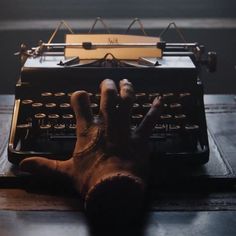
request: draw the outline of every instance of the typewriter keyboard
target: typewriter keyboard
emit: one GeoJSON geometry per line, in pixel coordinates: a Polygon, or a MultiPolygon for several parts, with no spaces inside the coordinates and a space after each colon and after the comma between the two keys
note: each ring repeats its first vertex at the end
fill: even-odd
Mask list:
{"type": "MultiPolygon", "coordinates": [[[[20,105],[18,119],[16,129],[17,136],[21,143],[21,150],[32,148],[39,149],[39,151],[49,149],[54,150],[58,150],[58,142],[60,142],[60,148],[70,143],[65,149],[72,149],[76,138],[75,133],[76,128],[75,121],[75,116],[70,105],[70,98],[73,93],[57,92],[49,92],[45,91],[33,98],[24,99],[20,101],[20,105]]],[[[161,116],[157,121],[156,125],[150,138],[150,148],[154,149],[159,152],[163,152],[167,150],[171,152],[180,152],[197,149],[199,142],[200,123],[198,119],[197,104],[196,96],[187,91],[182,92],[168,92],[164,93],[154,92],[140,92],[136,93],[136,98],[133,105],[131,121],[131,130],[133,130],[139,125],[143,118],[150,108],[155,97],[162,96],[164,103],[161,116]],[[154,145],[157,141],[159,145],[154,145]]],[[[99,113],[100,93],[89,93],[91,104],[91,108],[95,116],[99,113]]]]}

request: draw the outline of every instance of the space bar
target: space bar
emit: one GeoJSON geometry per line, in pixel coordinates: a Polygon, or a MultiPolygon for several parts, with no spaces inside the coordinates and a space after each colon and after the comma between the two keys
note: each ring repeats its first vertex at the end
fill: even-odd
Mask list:
{"type": "Polygon", "coordinates": [[[67,140],[76,140],[76,136],[74,135],[52,135],[48,138],[51,140],[58,141],[62,140],[60,141],[67,140]]]}

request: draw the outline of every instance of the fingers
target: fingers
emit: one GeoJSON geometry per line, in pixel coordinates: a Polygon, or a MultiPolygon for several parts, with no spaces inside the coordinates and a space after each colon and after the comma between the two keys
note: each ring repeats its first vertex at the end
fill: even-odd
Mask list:
{"type": "Polygon", "coordinates": [[[110,137],[114,135],[114,129],[116,125],[116,118],[117,114],[116,109],[118,99],[117,90],[115,83],[111,80],[109,79],[107,79],[103,81],[100,86],[101,90],[100,112],[100,113],[104,121],[105,127],[105,131],[107,136],[110,137]]]}
{"type": "Polygon", "coordinates": [[[132,84],[126,79],[124,79],[120,81],[120,99],[121,97],[120,103],[120,107],[119,105],[120,112],[124,113],[121,115],[125,116],[126,120],[130,119],[131,109],[135,98],[134,91],[132,84]]]}
{"type": "Polygon", "coordinates": [[[76,127],[78,127],[78,129],[83,130],[87,128],[92,121],[92,112],[90,106],[90,101],[88,93],[85,91],[76,91],[78,92],[74,92],[71,97],[71,105],[75,113],[76,117],[77,124],[80,124],[76,127]]]}
{"type": "Polygon", "coordinates": [[[129,131],[130,124],[131,118],[131,111],[135,97],[134,92],[133,85],[126,79],[124,79],[120,81],[120,102],[119,106],[120,120],[121,118],[120,122],[122,125],[122,130],[128,133],[129,131]]]}
{"type": "Polygon", "coordinates": [[[154,99],[152,106],[137,129],[135,130],[135,134],[139,137],[146,139],[151,135],[152,131],[156,124],[161,114],[162,106],[162,98],[160,97],[154,99]]]}
{"type": "Polygon", "coordinates": [[[53,176],[58,175],[70,177],[72,174],[72,170],[73,164],[71,159],[65,161],[51,160],[46,158],[40,157],[29,157],[31,158],[27,158],[20,162],[20,168],[22,171],[41,176],[53,176]]]}

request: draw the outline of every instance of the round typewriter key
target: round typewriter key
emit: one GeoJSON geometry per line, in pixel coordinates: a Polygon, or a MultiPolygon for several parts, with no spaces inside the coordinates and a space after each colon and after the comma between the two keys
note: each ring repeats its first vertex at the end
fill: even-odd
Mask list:
{"type": "Polygon", "coordinates": [[[70,104],[68,103],[61,103],[59,106],[60,108],[65,109],[70,108],[70,104]]]}
{"type": "Polygon", "coordinates": [[[183,93],[180,93],[179,96],[181,98],[187,97],[191,96],[191,93],[187,92],[183,93]]]}
{"type": "Polygon", "coordinates": [[[186,115],[184,114],[178,114],[174,116],[175,120],[177,124],[183,124],[186,120],[186,115]]]}
{"type": "Polygon", "coordinates": [[[150,109],[152,105],[151,103],[146,103],[142,104],[142,110],[143,114],[146,114],[150,109]]]}
{"type": "Polygon", "coordinates": [[[53,94],[50,92],[44,92],[40,94],[42,95],[40,96],[45,97],[51,97],[53,94]]]}
{"type": "Polygon", "coordinates": [[[66,94],[68,95],[66,96],[71,97],[74,92],[70,92],[66,94]]]}
{"type": "Polygon", "coordinates": [[[48,130],[52,127],[51,126],[50,124],[46,124],[44,125],[40,125],[40,129],[43,130],[48,130]]]}
{"type": "Polygon", "coordinates": [[[164,103],[162,107],[162,113],[164,114],[166,114],[170,113],[170,109],[168,104],[166,103],[164,103]]]}
{"type": "Polygon", "coordinates": [[[164,124],[169,123],[172,121],[172,115],[168,114],[162,114],[160,117],[160,122],[162,123],[166,123],[164,124]]]}
{"type": "Polygon", "coordinates": [[[33,102],[33,100],[27,99],[23,100],[22,100],[21,104],[25,106],[31,105],[33,102]]]}
{"type": "Polygon", "coordinates": [[[36,125],[37,126],[43,125],[45,121],[46,115],[47,114],[42,113],[38,113],[34,115],[34,122],[33,120],[34,126],[36,125]]]}
{"type": "Polygon", "coordinates": [[[94,97],[94,94],[89,92],[88,93],[88,94],[90,101],[93,101],[94,97]]]}
{"type": "Polygon", "coordinates": [[[180,132],[181,128],[181,126],[177,125],[169,125],[169,131],[172,132],[177,132],[175,133],[180,132]]]}
{"type": "Polygon", "coordinates": [[[31,105],[32,107],[33,101],[34,100],[27,99],[26,100],[22,100],[21,102],[20,111],[20,117],[19,117],[21,122],[29,121],[31,120],[32,112],[31,105]]]}
{"type": "Polygon", "coordinates": [[[66,102],[70,103],[71,97],[74,92],[70,92],[68,93],[67,94],[67,95],[65,99],[65,103],[66,102]]]}
{"type": "Polygon", "coordinates": [[[74,122],[74,115],[72,114],[63,114],[62,117],[62,121],[66,126],[67,129],[68,127],[68,126],[74,122]]]}
{"type": "Polygon", "coordinates": [[[26,123],[24,124],[19,124],[16,126],[17,130],[17,135],[19,135],[20,140],[21,138],[22,144],[23,146],[26,139],[27,141],[28,135],[29,137],[30,130],[32,126],[31,123],[26,123]]]}
{"type": "Polygon", "coordinates": [[[148,97],[150,102],[154,102],[153,101],[155,98],[160,96],[160,93],[155,93],[157,92],[153,93],[149,93],[148,97]]]}
{"type": "Polygon", "coordinates": [[[185,124],[185,128],[187,131],[194,132],[199,130],[199,126],[194,124],[195,125],[188,125],[190,124],[186,125],[185,124]]]}
{"type": "Polygon", "coordinates": [[[54,96],[55,102],[59,105],[61,103],[65,102],[66,101],[66,97],[68,100],[68,97],[65,96],[67,95],[63,92],[56,92],[55,94],[54,92],[54,96]]]}
{"type": "Polygon", "coordinates": [[[50,109],[51,108],[55,108],[56,107],[56,103],[47,103],[46,102],[45,107],[50,109]]]}
{"type": "Polygon", "coordinates": [[[42,113],[43,111],[43,103],[35,102],[36,103],[32,103],[32,115],[38,113],[42,113]]]}
{"type": "Polygon", "coordinates": [[[99,103],[101,98],[101,94],[98,93],[97,92],[94,96],[96,102],[99,103]]]}
{"type": "Polygon", "coordinates": [[[49,92],[43,92],[42,91],[40,100],[44,103],[48,103],[53,102],[53,93],[49,92]]]}
{"type": "Polygon", "coordinates": [[[181,111],[182,113],[182,105],[179,103],[171,103],[169,107],[170,107],[171,113],[174,114],[178,113],[178,115],[181,111]]]}
{"type": "Polygon", "coordinates": [[[61,103],[59,106],[60,109],[62,114],[68,113],[72,112],[72,109],[69,103],[61,103]]]}
{"type": "Polygon", "coordinates": [[[33,103],[32,102],[32,107],[33,111],[37,111],[42,110],[43,106],[43,103],[37,102],[33,103]]]}
{"type": "Polygon", "coordinates": [[[157,124],[154,128],[154,133],[162,133],[166,132],[166,126],[161,124],[157,124]]]}
{"type": "Polygon", "coordinates": [[[28,129],[32,127],[33,126],[29,123],[25,123],[27,124],[19,124],[16,126],[18,130],[19,129],[28,129]]]}
{"type": "Polygon", "coordinates": [[[135,96],[136,100],[138,103],[142,103],[146,102],[146,93],[140,92],[141,93],[136,93],[135,96]]]}
{"type": "Polygon", "coordinates": [[[131,125],[130,128],[131,132],[135,131],[135,130],[137,127],[137,125],[131,125]]]}
{"type": "Polygon", "coordinates": [[[58,92],[53,94],[55,95],[53,96],[58,97],[64,97],[65,95],[65,93],[63,92],[58,92]]]}
{"type": "Polygon", "coordinates": [[[58,124],[54,125],[54,131],[58,134],[63,134],[65,130],[65,125],[63,124],[58,124]]]}
{"type": "Polygon", "coordinates": [[[133,103],[132,109],[132,113],[135,114],[141,112],[141,106],[137,103],[133,103]]]}
{"type": "Polygon", "coordinates": [[[38,113],[33,116],[37,119],[43,119],[47,116],[43,113],[38,113]]]}
{"type": "Polygon", "coordinates": [[[55,125],[58,124],[60,116],[57,114],[49,114],[48,116],[48,120],[51,125],[55,125]]]}
{"type": "Polygon", "coordinates": [[[93,114],[98,114],[99,110],[99,107],[97,103],[91,103],[90,106],[92,110],[93,114]]]}
{"type": "Polygon", "coordinates": [[[194,124],[188,124],[184,126],[185,130],[185,134],[184,143],[185,147],[189,150],[195,150],[197,148],[198,136],[199,130],[199,126],[194,124]]]}
{"type": "Polygon", "coordinates": [[[56,111],[56,107],[57,107],[56,103],[46,103],[45,105],[46,111],[44,112],[49,113],[54,113],[56,111]]]}
{"type": "Polygon", "coordinates": [[[50,132],[51,126],[50,124],[46,124],[44,125],[40,125],[40,129],[41,135],[46,136],[48,136],[49,132],[50,132]]]}
{"type": "Polygon", "coordinates": [[[169,104],[170,103],[174,101],[174,93],[164,93],[163,96],[163,100],[164,102],[169,104]]]}
{"type": "Polygon", "coordinates": [[[74,124],[71,124],[68,128],[73,131],[75,131],[77,127],[76,128],[76,124],[72,123],[74,124]]]}
{"type": "Polygon", "coordinates": [[[137,125],[140,124],[143,118],[143,115],[141,114],[135,114],[133,115],[132,116],[132,123],[133,125],[137,125]]]}

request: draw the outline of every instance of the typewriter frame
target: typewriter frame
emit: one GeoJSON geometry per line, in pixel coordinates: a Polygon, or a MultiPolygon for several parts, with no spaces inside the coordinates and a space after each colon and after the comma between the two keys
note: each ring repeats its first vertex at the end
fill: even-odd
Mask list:
{"type": "MultiPolygon", "coordinates": [[[[69,158],[73,150],[69,153],[56,153],[46,152],[24,151],[17,150],[15,140],[17,119],[20,105],[20,99],[30,92],[31,88],[35,88],[42,87],[45,81],[47,85],[46,89],[54,88],[55,84],[55,81],[48,82],[48,78],[57,77],[56,83],[62,87],[67,85],[67,81],[63,78],[70,78],[70,86],[77,85],[75,88],[78,88],[78,71],[83,80],[80,80],[81,84],[80,88],[85,89],[87,87],[82,85],[87,83],[88,75],[97,75],[97,81],[101,81],[106,78],[110,78],[118,82],[120,79],[127,78],[131,80],[137,89],[137,80],[133,82],[132,78],[136,76],[140,77],[144,77],[145,79],[145,83],[149,83],[149,80],[153,79],[153,75],[159,78],[165,77],[165,84],[171,84],[173,81],[173,76],[177,78],[179,82],[174,89],[175,91],[179,91],[183,89],[194,91],[195,95],[198,99],[198,113],[201,114],[199,122],[201,128],[200,133],[202,149],[195,152],[165,153],[151,153],[151,159],[155,162],[161,160],[161,161],[173,163],[178,162],[190,164],[199,165],[206,163],[209,159],[209,149],[205,114],[203,98],[203,87],[201,82],[198,77],[198,65],[192,52],[186,51],[177,51],[172,49],[168,51],[164,52],[164,58],[180,56],[178,57],[188,57],[192,61],[194,66],[191,68],[179,68],[167,70],[167,68],[148,67],[134,68],[97,68],[83,67],[79,68],[73,67],[64,67],[40,68],[34,67],[34,61],[40,60],[44,57],[28,58],[33,62],[31,67],[27,67],[27,65],[22,68],[21,77],[16,86],[16,98],[14,108],[8,148],[8,158],[10,162],[17,164],[26,157],[33,156],[41,156],[51,158],[58,158],[65,159],[69,158]],[[151,75],[151,78],[146,78],[147,75],[151,75]],[[192,79],[186,80],[187,76],[192,79]]],[[[90,84],[90,91],[96,91],[98,87],[98,83],[90,84]]],[[[162,91],[161,82],[159,81],[158,89],[162,91]]],[[[171,91],[174,92],[172,87],[171,91]]]]}

